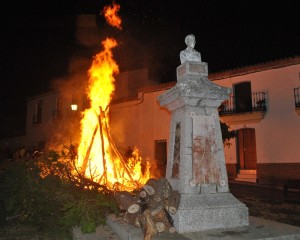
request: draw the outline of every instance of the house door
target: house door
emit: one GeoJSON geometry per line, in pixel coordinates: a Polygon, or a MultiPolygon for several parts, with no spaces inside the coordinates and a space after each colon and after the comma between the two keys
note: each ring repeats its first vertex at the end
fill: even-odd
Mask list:
{"type": "Polygon", "coordinates": [[[166,140],[156,140],[155,143],[155,157],[157,168],[155,174],[156,177],[165,177],[166,172],[167,160],[167,144],[166,140]]]}
{"type": "Polygon", "coordinates": [[[251,82],[244,82],[234,85],[234,96],[236,112],[238,113],[241,112],[248,112],[252,111],[252,105],[251,86],[251,82]]]}
{"type": "Polygon", "coordinates": [[[243,129],[238,130],[237,141],[238,164],[240,169],[246,169],[250,170],[251,169],[255,170],[257,161],[256,154],[256,146],[255,133],[255,129],[247,128],[243,129]]]}

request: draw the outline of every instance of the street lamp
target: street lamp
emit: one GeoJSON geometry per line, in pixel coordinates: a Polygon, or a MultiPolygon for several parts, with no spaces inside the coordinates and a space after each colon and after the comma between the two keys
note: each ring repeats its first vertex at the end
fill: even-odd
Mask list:
{"type": "Polygon", "coordinates": [[[72,103],[71,106],[71,110],[73,111],[77,111],[78,107],[78,105],[74,103],[72,103]]]}
{"type": "Polygon", "coordinates": [[[75,95],[73,92],[72,96],[71,109],[73,111],[77,111],[78,107],[79,106],[75,103],[78,102],[75,100],[77,100],[75,95]]]}

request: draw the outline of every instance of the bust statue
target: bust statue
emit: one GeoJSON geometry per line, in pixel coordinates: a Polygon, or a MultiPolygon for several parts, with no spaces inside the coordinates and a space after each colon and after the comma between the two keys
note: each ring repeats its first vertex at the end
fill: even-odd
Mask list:
{"type": "Polygon", "coordinates": [[[194,48],[196,43],[195,38],[196,37],[192,34],[188,35],[187,35],[185,39],[185,43],[186,43],[187,47],[186,49],[180,52],[180,58],[181,64],[188,61],[201,62],[201,56],[200,52],[196,51],[194,48]]]}

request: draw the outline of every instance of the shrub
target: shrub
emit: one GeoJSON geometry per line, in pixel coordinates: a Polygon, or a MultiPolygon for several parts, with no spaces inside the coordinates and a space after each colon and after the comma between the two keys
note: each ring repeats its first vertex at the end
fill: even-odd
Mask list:
{"type": "Polygon", "coordinates": [[[0,201],[4,203],[4,209],[6,218],[11,222],[26,224],[35,226],[42,231],[51,231],[70,232],[71,227],[80,226],[83,233],[94,232],[97,225],[105,223],[106,214],[111,213],[117,213],[118,209],[112,192],[100,185],[82,177],[74,167],[74,154],[70,151],[72,148],[68,147],[66,152],[59,154],[54,151],[36,155],[24,161],[8,162],[2,162],[1,166],[0,201]]]}

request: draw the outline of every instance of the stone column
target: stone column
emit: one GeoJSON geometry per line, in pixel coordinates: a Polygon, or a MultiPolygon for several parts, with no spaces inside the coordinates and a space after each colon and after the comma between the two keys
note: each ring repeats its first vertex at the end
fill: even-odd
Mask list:
{"type": "Polygon", "coordinates": [[[222,87],[211,82],[208,78],[208,72],[207,63],[200,61],[184,61],[177,69],[177,84],[166,92],[158,97],[158,101],[162,107],[166,107],[171,113],[171,121],[166,176],[174,189],[178,190],[181,194],[180,206],[177,212],[173,217],[176,230],[181,233],[220,228],[228,228],[248,225],[248,209],[245,204],[236,199],[229,191],[221,131],[219,120],[218,108],[223,101],[229,98],[231,89],[222,87]]]}

